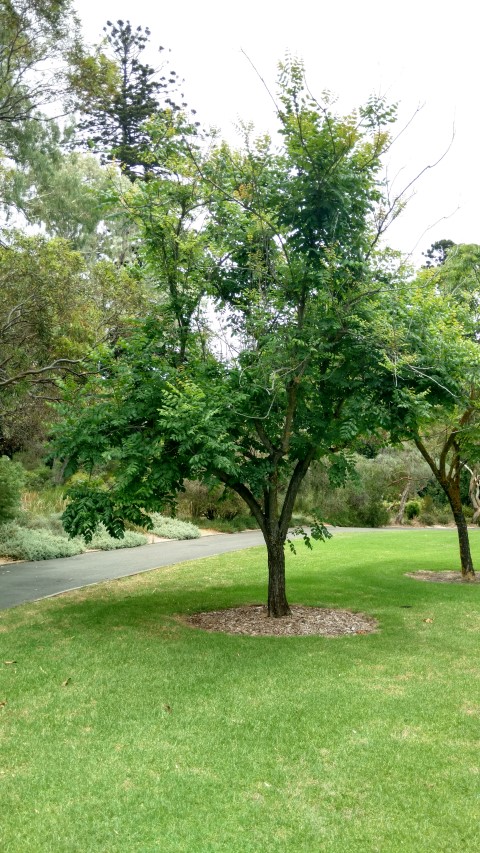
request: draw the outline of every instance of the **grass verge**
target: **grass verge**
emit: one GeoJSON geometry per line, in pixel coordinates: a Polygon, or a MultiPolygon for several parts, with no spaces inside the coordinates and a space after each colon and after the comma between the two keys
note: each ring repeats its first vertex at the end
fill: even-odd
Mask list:
{"type": "MultiPolygon", "coordinates": [[[[287,556],[289,597],[292,603],[345,607],[369,612],[381,622],[379,634],[339,638],[258,638],[210,634],[178,624],[173,614],[265,601],[265,551],[257,549],[162,569],[0,613],[0,702],[0,786],[1,796],[0,847],[3,853],[157,853],[286,853],[423,853],[473,853],[477,850],[480,809],[480,662],[477,651],[480,632],[479,587],[420,583],[404,576],[405,570],[446,570],[459,566],[454,531],[414,531],[338,534],[328,543],[287,556]]],[[[480,563],[480,533],[471,536],[474,555],[480,563]]]]}

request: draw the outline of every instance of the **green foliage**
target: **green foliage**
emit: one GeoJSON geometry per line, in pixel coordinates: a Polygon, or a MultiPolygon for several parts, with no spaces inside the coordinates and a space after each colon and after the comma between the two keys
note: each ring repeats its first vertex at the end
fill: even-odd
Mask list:
{"type": "MultiPolygon", "coordinates": [[[[0,416],[0,445],[10,453],[37,446],[45,439],[45,422],[53,417],[45,402],[59,397],[59,379],[73,389],[85,373],[84,359],[106,336],[113,344],[128,318],[144,308],[147,298],[143,284],[107,260],[103,260],[88,269],[82,256],[64,240],[11,233],[8,245],[0,245],[0,416]]],[[[98,360],[89,363],[88,371],[96,372],[98,360]]]]}
{"type": "Polygon", "coordinates": [[[55,535],[48,530],[23,528],[13,522],[0,526],[0,555],[21,560],[43,560],[72,556],[84,552],[84,543],[78,539],[68,539],[64,536],[55,535]]]}
{"type": "Polygon", "coordinates": [[[421,509],[421,502],[418,500],[409,500],[405,506],[405,514],[407,519],[411,520],[419,516],[421,509]]]}
{"type": "Polygon", "coordinates": [[[325,542],[332,538],[332,534],[321,520],[314,515],[312,519],[308,530],[301,524],[297,523],[293,530],[289,531],[287,538],[287,542],[292,553],[296,554],[295,542],[289,537],[293,536],[302,537],[305,546],[312,550],[312,540],[320,542],[325,542]]]}
{"type": "Polygon", "coordinates": [[[167,110],[171,112],[179,109],[172,99],[178,84],[176,72],[172,70],[159,75],[158,71],[147,63],[143,63],[140,58],[149,41],[150,29],[141,27],[133,28],[129,21],[118,20],[115,24],[109,21],[104,29],[108,53],[104,52],[103,45],[90,55],[82,46],[71,54],[69,77],[77,108],[83,115],[79,128],[83,133],[87,145],[107,158],[118,161],[127,176],[132,180],[151,172],[151,160],[149,149],[150,138],[145,126],[148,119],[167,110]]]}
{"type": "Polygon", "coordinates": [[[91,542],[95,534],[100,517],[109,535],[115,538],[123,539],[125,535],[125,519],[135,525],[151,528],[151,521],[139,508],[124,507],[124,512],[120,514],[110,493],[104,488],[100,487],[95,490],[84,484],[78,484],[69,488],[66,494],[72,500],[67,505],[62,515],[62,522],[67,533],[72,537],[82,535],[87,543],[91,542]]]}
{"type": "Polygon", "coordinates": [[[19,513],[22,492],[25,482],[25,473],[23,468],[20,464],[13,462],[6,456],[0,456],[0,524],[15,517],[19,513]]]}
{"type": "MultiPolygon", "coordinates": [[[[68,538],[63,527],[59,514],[51,516],[29,516],[22,513],[16,522],[5,523],[0,528],[0,555],[20,560],[35,560],[52,559],[71,556],[82,553],[86,550],[86,543],[83,537],[68,538]]],[[[126,531],[122,538],[115,538],[109,535],[104,525],[99,525],[87,544],[89,549],[108,550],[136,547],[146,544],[148,540],[146,536],[140,533],[130,531],[126,531]]],[[[186,536],[181,538],[194,538],[186,536]]]]}
{"type": "Polygon", "coordinates": [[[42,514],[38,514],[26,511],[23,511],[17,519],[19,526],[30,529],[40,529],[47,530],[57,535],[61,535],[65,536],[65,531],[61,519],[61,513],[42,514]]]}
{"type": "Polygon", "coordinates": [[[252,515],[246,514],[240,514],[231,519],[216,518],[213,522],[208,520],[203,517],[193,517],[192,522],[200,528],[205,528],[210,529],[213,527],[217,532],[232,533],[241,532],[245,530],[259,529],[259,523],[252,515]]]}
{"type": "MultiPolygon", "coordinates": [[[[386,343],[385,362],[395,375],[398,392],[390,411],[391,433],[413,439],[444,493],[452,510],[458,532],[463,574],[473,576],[474,572],[463,511],[462,474],[465,466],[472,468],[480,459],[480,418],[479,397],[480,351],[478,345],[480,330],[480,296],[478,286],[480,267],[480,245],[458,245],[449,247],[439,266],[422,269],[413,281],[405,282],[402,302],[390,307],[390,329],[385,322],[384,337],[386,343]]],[[[434,517],[427,511],[423,517],[429,522],[434,517]]]]}
{"type": "Polygon", "coordinates": [[[199,538],[200,532],[198,528],[193,524],[180,519],[163,516],[158,513],[152,513],[151,517],[152,523],[152,532],[158,536],[170,539],[185,540],[199,538]]]}
{"type": "Polygon", "coordinates": [[[317,513],[324,521],[340,526],[379,527],[389,524],[390,516],[385,500],[391,473],[389,466],[385,468],[381,457],[370,459],[357,457],[351,460],[350,476],[338,485],[336,472],[332,483],[331,470],[328,466],[315,464],[308,475],[296,505],[297,509],[317,513]]]}
{"type": "Polygon", "coordinates": [[[45,516],[59,518],[65,507],[65,500],[62,487],[57,486],[44,489],[40,491],[25,491],[22,500],[22,504],[26,513],[35,516],[45,516]]]}
{"type": "Polygon", "coordinates": [[[45,465],[37,465],[35,468],[27,469],[25,473],[25,486],[27,490],[39,493],[38,492],[46,490],[53,485],[52,476],[52,469],[45,465]]]}
{"type": "Polygon", "coordinates": [[[88,548],[91,549],[106,550],[106,551],[140,546],[147,544],[148,540],[146,536],[140,533],[126,530],[122,538],[116,538],[111,536],[104,525],[100,524],[93,533],[91,538],[88,543],[88,548]]]}
{"type": "MultiPolygon", "coordinates": [[[[385,293],[391,293],[396,264],[391,253],[385,261],[374,249],[386,220],[377,207],[381,202],[381,156],[389,144],[388,127],[394,111],[377,98],[349,116],[337,116],[329,101],[319,105],[310,97],[300,63],[287,63],[281,71],[280,150],[267,138],[256,139],[244,128],[244,147],[237,152],[224,143],[214,144],[203,154],[185,117],[161,116],[143,128],[157,144],[148,181],[136,182],[124,198],[139,230],[145,274],[157,283],[162,311],[154,311],[114,348],[102,354],[100,375],[86,385],[65,417],[56,452],[69,461],[67,475],[82,467],[93,475],[106,469],[113,475],[107,492],[73,494],[66,524],[71,532],[89,532],[97,518],[113,532],[122,532],[122,520],[131,512],[158,512],[173,503],[185,480],[199,479],[209,487],[224,484],[244,501],[264,533],[268,547],[280,556],[300,483],[314,458],[329,457],[332,479],[342,483],[350,467],[348,450],[358,438],[380,427],[383,416],[377,392],[382,387],[382,402],[395,395],[395,384],[383,362],[384,340],[371,333],[385,293]],[[213,338],[218,328],[233,343],[229,352],[213,338]]],[[[381,523],[381,509],[359,506],[357,513],[362,523],[381,523]]],[[[288,607],[285,601],[271,611],[280,616],[288,607]]],[[[278,556],[278,572],[285,570],[278,556]]]]}
{"type": "Polygon", "coordinates": [[[8,147],[22,132],[23,126],[37,111],[53,100],[58,99],[62,92],[63,77],[59,63],[64,60],[75,39],[75,21],[70,0],[3,0],[0,9],[0,145],[8,147]]]}
{"type": "MultiPolygon", "coordinates": [[[[60,128],[51,117],[52,107],[48,110],[50,117],[45,115],[47,105],[55,102],[56,114],[64,112],[60,103],[65,93],[65,75],[67,56],[78,39],[77,21],[70,0],[2,0],[0,7],[0,207],[7,215],[12,214],[18,222],[18,214],[36,193],[35,188],[37,178],[48,171],[53,174],[59,158],[60,128]]],[[[43,184],[44,195],[48,196],[49,186],[43,184]]]]}
{"type": "Polygon", "coordinates": [[[246,505],[236,494],[220,486],[209,488],[198,481],[185,481],[184,489],[179,495],[177,501],[178,513],[179,517],[202,518],[212,521],[220,519],[225,520],[232,520],[238,516],[245,513],[246,505]]]}
{"type": "Polygon", "coordinates": [[[448,239],[442,239],[433,243],[425,253],[422,253],[426,259],[425,267],[428,268],[439,266],[445,263],[449,251],[455,246],[454,242],[448,239]]]}

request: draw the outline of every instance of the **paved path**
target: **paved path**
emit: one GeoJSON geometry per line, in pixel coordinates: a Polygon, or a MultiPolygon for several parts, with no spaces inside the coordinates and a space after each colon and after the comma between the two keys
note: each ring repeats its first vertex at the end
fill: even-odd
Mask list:
{"type": "MultiPolygon", "coordinates": [[[[91,552],[71,557],[40,561],[15,563],[0,565],[0,610],[107,580],[136,574],[172,564],[244,549],[265,544],[260,531],[245,531],[237,534],[218,534],[185,541],[168,541],[132,548],[106,552],[91,552]]],[[[372,529],[354,528],[337,528],[333,534],[373,532],[372,529]]],[[[377,528],[378,533],[387,532],[393,528],[377,528]]]]}
{"type": "Polygon", "coordinates": [[[112,579],[135,574],[176,563],[248,548],[263,544],[262,534],[258,531],[247,531],[237,534],[223,534],[203,536],[198,539],[183,541],[168,541],[116,551],[90,552],[66,558],[0,565],[0,610],[60,593],[66,591],[112,579]]]}

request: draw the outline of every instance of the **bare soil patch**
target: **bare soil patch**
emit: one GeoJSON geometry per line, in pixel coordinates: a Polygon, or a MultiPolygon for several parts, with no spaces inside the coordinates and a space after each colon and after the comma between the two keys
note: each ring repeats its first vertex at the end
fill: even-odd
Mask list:
{"type": "Polygon", "coordinates": [[[475,583],[480,583],[480,576],[477,574],[474,580],[465,579],[459,571],[437,571],[417,570],[419,571],[405,573],[406,576],[417,580],[435,583],[477,584],[475,583]]]}
{"type": "Polygon", "coordinates": [[[291,616],[279,618],[268,618],[266,607],[261,605],[249,605],[229,609],[196,613],[188,617],[178,617],[181,621],[191,626],[209,631],[252,636],[308,636],[315,635],[330,637],[371,633],[377,631],[378,623],[374,618],[363,613],[357,613],[347,610],[291,605],[291,616]]]}

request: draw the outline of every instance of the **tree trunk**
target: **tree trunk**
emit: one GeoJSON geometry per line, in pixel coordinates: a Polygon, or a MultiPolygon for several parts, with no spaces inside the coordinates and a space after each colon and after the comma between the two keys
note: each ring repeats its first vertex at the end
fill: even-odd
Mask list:
{"type": "Polygon", "coordinates": [[[462,576],[466,580],[475,580],[475,573],[471,553],[467,525],[463,510],[460,491],[460,477],[461,463],[458,445],[455,441],[455,433],[452,433],[446,442],[440,455],[440,463],[437,465],[420,438],[418,436],[414,438],[415,444],[430,467],[435,477],[447,496],[454,518],[457,529],[459,544],[462,576]],[[448,452],[453,449],[454,456],[450,469],[450,474],[446,476],[446,461],[448,452]]]}
{"type": "Polygon", "coordinates": [[[475,524],[477,522],[480,516],[480,476],[476,472],[471,472],[471,476],[469,489],[469,493],[473,508],[474,508],[474,512],[472,520],[475,524]]]}
{"type": "Polygon", "coordinates": [[[285,561],[284,542],[278,533],[265,537],[267,546],[268,560],[268,616],[277,618],[290,614],[290,610],[286,596],[285,579],[285,561]]]}
{"type": "Polygon", "coordinates": [[[399,509],[395,518],[395,523],[403,526],[404,520],[405,507],[407,502],[411,487],[411,481],[409,478],[403,490],[400,501],[399,509]]]}
{"type": "Polygon", "coordinates": [[[470,548],[467,524],[461,504],[462,503],[452,499],[449,495],[449,499],[457,529],[459,544],[462,576],[467,580],[475,580],[475,573],[470,548]]]}

